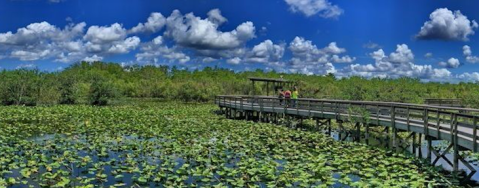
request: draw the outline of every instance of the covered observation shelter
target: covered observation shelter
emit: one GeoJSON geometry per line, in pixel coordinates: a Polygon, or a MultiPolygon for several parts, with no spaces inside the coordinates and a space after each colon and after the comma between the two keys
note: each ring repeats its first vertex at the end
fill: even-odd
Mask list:
{"type": "Polygon", "coordinates": [[[255,84],[258,83],[262,83],[266,89],[266,95],[270,97],[270,93],[271,89],[273,91],[272,94],[274,95],[276,90],[281,88],[282,89],[286,87],[287,88],[293,88],[291,87],[295,84],[294,83],[293,81],[286,80],[282,78],[277,79],[271,78],[264,78],[254,77],[250,77],[249,80],[251,81],[252,85],[253,95],[257,95],[255,88],[255,84]]]}

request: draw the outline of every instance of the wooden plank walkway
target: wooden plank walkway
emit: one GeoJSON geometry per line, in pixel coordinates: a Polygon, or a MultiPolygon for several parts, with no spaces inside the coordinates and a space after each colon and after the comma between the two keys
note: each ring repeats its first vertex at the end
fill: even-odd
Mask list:
{"type": "Polygon", "coordinates": [[[352,117],[356,121],[364,126],[382,126],[392,128],[395,135],[397,131],[406,131],[423,135],[427,138],[429,143],[432,140],[445,140],[451,143],[450,147],[454,148],[454,170],[457,170],[458,160],[464,161],[458,153],[459,150],[470,150],[474,152],[479,151],[479,141],[477,138],[477,120],[479,120],[479,109],[462,108],[413,104],[385,102],[363,101],[330,100],[310,99],[298,99],[293,105],[293,101],[286,101],[275,97],[257,96],[215,96],[215,103],[221,108],[238,112],[254,112],[274,114],[282,114],[288,116],[293,116],[305,118],[335,120],[342,122],[351,121],[352,117]]]}

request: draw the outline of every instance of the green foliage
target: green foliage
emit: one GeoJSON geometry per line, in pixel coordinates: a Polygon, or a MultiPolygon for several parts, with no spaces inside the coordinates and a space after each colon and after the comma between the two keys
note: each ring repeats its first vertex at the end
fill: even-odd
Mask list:
{"type": "Polygon", "coordinates": [[[8,105],[26,105],[31,106],[36,105],[39,94],[39,83],[41,83],[40,76],[42,75],[37,70],[33,70],[21,69],[19,70],[7,71],[3,71],[0,76],[0,80],[2,80],[0,91],[1,93],[1,100],[3,104],[8,105]]]}
{"type": "Polygon", "coordinates": [[[76,81],[75,83],[75,78],[70,76],[61,76],[59,80],[60,83],[59,88],[58,88],[61,94],[60,95],[59,103],[62,104],[75,104],[77,101],[77,97],[75,91],[76,81]]]}
{"type": "Polygon", "coordinates": [[[470,107],[475,108],[479,108],[479,90],[471,90],[460,93],[459,99],[460,98],[464,104],[468,104],[470,107]]]}
{"type": "Polygon", "coordinates": [[[363,108],[358,106],[355,106],[348,108],[348,118],[349,122],[354,123],[360,123],[369,124],[370,122],[370,112],[365,108],[363,108]]]}
{"type": "Polygon", "coordinates": [[[89,101],[91,105],[95,105],[102,106],[107,105],[110,99],[115,97],[115,89],[112,85],[114,84],[106,78],[99,74],[95,74],[93,75],[92,76],[92,82],[90,86],[90,91],[88,97],[89,97],[89,101]]]}
{"type": "MultiPolygon", "coordinates": [[[[264,84],[257,83],[253,89],[248,77],[284,78],[295,81],[298,86],[300,96],[307,98],[321,98],[372,101],[385,101],[409,103],[422,103],[427,98],[460,98],[468,107],[479,107],[479,85],[475,83],[466,83],[452,84],[446,83],[422,82],[418,79],[408,78],[390,79],[353,77],[337,79],[333,74],[322,76],[318,75],[286,74],[259,70],[243,72],[236,72],[225,69],[208,67],[201,70],[181,70],[174,67],[158,66],[138,66],[138,65],[123,67],[115,63],[92,62],[94,63],[83,62],[72,65],[61,72],[47,73],[36,70],[16,70],[0,72],[0,78],[2,82],[0,86],[0,100],[2,104],[8,105],[67,104],[80,104],[99,103],[103,104],[110,99],[122,97],[135,98],[155,98],[188,102],[209,102],[214,99],[214,95],[246,95],[250,94],[265,95],[267,90],[264,84]],[[101,80],[94,80],[101,76],[101,80]]],[[[270,96],[273,92],[273,85],[269,86],[270,96]]]]}
{"type": "Polygon", "coordinates": [[[27,184],[36,187],[125,187],[259,187],[264,184],[270,187],[369,187],[451,187],[437,171],[428,169],[418,160],[412,157],[353,142],[339,142],[324,134],[317,132],[298,130],[271,124],[226,119],[210,112],[218,108],[212,104],[156,103],[139,100],[126,105],[101,107],[101,108],[84,105],[60,105],[29,108],[17,106],[0,106],[0,183],[0,187],[26,187],[27,184]]]}

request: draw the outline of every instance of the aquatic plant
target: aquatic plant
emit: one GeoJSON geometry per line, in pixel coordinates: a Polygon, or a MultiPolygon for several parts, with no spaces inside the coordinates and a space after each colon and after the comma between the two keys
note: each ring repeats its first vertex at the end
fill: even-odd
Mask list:
{"type": "Polygon", "coordinates": [[[139,106],[131,105],[103,107],[81,106],[22,107],[16,106],[0,107],[0,187],[11,186],[27,187],[32,186],[63,187],[121,186],[179,187],[190,186],[213,187],[323,187],[347,185],[357,187],[371,186],[376,187],[420,187],[440,185],[447,185],[447,181],[438,173],[422,165],[414,158],[353,142],[338,142],[323,134],[316,132],[297,130],[271,124],[246,121],[229,120],[212,112],[216,106],[204,104],[152,103],[139,106]]]}

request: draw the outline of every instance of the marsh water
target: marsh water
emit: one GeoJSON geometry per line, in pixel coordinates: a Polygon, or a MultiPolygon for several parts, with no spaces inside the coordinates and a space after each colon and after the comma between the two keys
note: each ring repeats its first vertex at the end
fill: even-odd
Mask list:
{"type": "MultiPolygon", "coordinates": [[[[80,167],[72,165],[70,169],[64,168],[65,171],[70,171],[70,185],[74,186],[82,183],[76,178],[80,177],[84,177],[81,179],[96,178],[94,182],[100,186],[139,186],[139,182],[134,182],[141,173],[137,172],[125,173],[127,172],[114,173],[114,169],[120,165],[119,161],[125,161],[125,154],[130,151],[107,151],[108,155],[101,157],[97,155],[93,155],[85,150],[76,151],[79,157],[91,156],[92,164],[100,162],[113,162],[99,167],[104,169],[103,172],[106,176],[103,181],[98,180],[98,174],[94,173],[94,166],[88,166],[80,167]]],[[[58,139],[66,139],[71,140],[71,142],[80,142],[84,144],[88,143],[88,137],[83,135],[78,135],[73,139],[67,139],[72,137],[61,134],[44,134],[27,139],[40,145],[45,142],[54,142],[58,139]]],[[[392,139],[386,139],[378,137],[370,136],[368,142],[371,147],[380,147],[386,149],[391,148],[392,144],[392,139]]],[[[132,142],[147,142],[166,141],[159,138],[144,139],[134,136],[124,136],[123,139],[132,142]]],[[[207,185],[211,186],[213,184],[206,184],[202,182],[200,177],[189,176],[184,182],[188,185],[207,185]]],[[[354,141],[353,137],[334,130],[331,133],[331,137],[337,141],[346,136],[345,141],[354,141]]],[[[177,170],[187,162],[194,163],[194,161],[187,161],[181,157],[173,156],[169,156],[176,164],[174,170],[177,170]]],[[[36,187],[41,187],[36,180],[42,178],[37,175],[33,175],[26,179],[28,185],[36,187]]],[[[141,159],[147,161],[148,165],[159,166],[164,162],[158,158],[150,157],[141,159]]],[[[436,166],[440,166],[447,171],[451,171],[452,167],[443,159],[439,159],[436,166]]],[[[349,187],[339,181],[341,174],[337,173],[333,173],[333,177],[336,181],[333,187],[349,187]]],[[[425,141],[422,141],[421,150],[423,158],[427,157],[428,148],[425,141]]],[[[16,177],[21,177],[20,168],[7,175],[3,178],[16,177]]],[[[476,185],[479,180],[479,174],[474,174],[471,181],[467,182],[467,185],[476,185]]],[[[162,185],[154,182],[145,182],[140,186],[153,187],[163,187],[162,185]]],[[[288,161],[280,160],[275,160],[279,165],[277,168],[280,173],[288,161]]],[[[433,146],[445,149],[443,141],[433,141],[433,146]]],[[[361,177],[351,174],[346,175],[354,182],[359,181],[361,177]]],[[[227,165],[228,168],[235,168],[238,161],[232,160],[227,165]]],[[[471,172],[460,162],[459,168],[469,173],[471,172]]],[[[406,152],[412,153],[412,146],[405,145],[406,152]]],[[[478,165],[473,163],[473,159],[468,159],[476,170],[479,169],[478,165]]],[[[40,168],[38,174],[42,174],[48,171],[44,168],[40,168]]],[[[446,154],[447,158],[452,162],[452,154],[446,154]]],[[[258,187],[267,187],[265,183],[258,183],[258,187]]],[[[25,185],[13,186],[16,187],[29,187],[25,185]]],[[[220,174],[214,174],[215,177],[219,178],[220,174]]],[[[138,169],[145,168],[139,164],[138,169]]],[[[432,160],[436,157],[432,152],[432,160]]],[[[361,139],[361,142],[365,143],[365,139],[361,139]]],[[[325,134],[327,131],[323,130],[325,134]]]]}
{"type": "MultiPolygon", "coordinates": [[[[136,182],[134,177],[140,176],[139,172],[128,173],[124,172],[117,174],[113,174],[114,169],[118,167],[118,164],[114,163],[125,160],[125,154],[130,151],[108,151],[108,155],[101,157],[97,155],[93,155],[87,151],[81,150],[76,152],[80,157],[91,156],[92,164],[103,162],[113,161],[112,164],[103,165],[99,168],[104,168],[103,172],[106,176],[103,181],[98,180],[98,174],[93,172],[95,167],[91,165],[80,167],[76,165],[72,165],[71,168],[60,168],[60,170],[70,171],[69,175],[70,181],[69,185],[72,186],[81,185],[81,181],[77,178],[82,176],[82,179],[95,178],[94,183],[98,186],[108,187],[112,186],[117,187],[166,187],[161,184],[153,182],[148,182],[140,184],[136,182]]],[[[66,139],[70,137],[63,134],[46,134],[29,138],[27,140],[32,141],[40,145],[45,142],[55,142],[56,139],[66,139]]],[[[31,186],[36,187],[42,187],[36,180],[42,178],[37,174],[43,174],[48,172],[46,168],[40,168],[38,173],[33,175],[23,180],[29,182],[22,185],[15,185],[10,187],[15,188],[22,188],[31,186]]],[[[202,182],[200,177],[189,176],[184,182],[188,185],[195,185],[201,187],[202,185],[209,186],[213,186],[216,184],[209,184],[202,182]]],[[[170,156],[176,160],[174,160],[176,164],[173,170],[176,171],[187,162],[190,163],[194,163],[194,161],[187,161],[180,157],[170,156]]],[[[124,136],[123,139],[133,142],[150,141],[158,141],[158,139],[144,139],[134,136],[124,136]]],[[[21,169],[16,169],[4,176],[4,179],[22,177],[21,169]]],[[[332,177],[336,179],[335,184],[331,187],[349,187],[345,184],[338,182],[342,175],[338,173],[333,173],[332,177]]],[[[164,162],[159,159],[148,157],[146,160],[148,164],[157,166],[161,169],[160,165],[164,162]]],[[[288,162],[284,160],[275,160],[279,165],[277,168],[280,173],[284,168],[288,162]]],[[[87,143],[87,138],[80,136],[75,136],[75,139],[70,142],[78,142],[87,143]]],[[[236,168],[239,159],[230,161],[230,163],[226,165],[229,168],[236,168]]],[[[359,181],[360,177],[353,174],[346,175],[354,182],[359,181]]],[[[267,187],[266,183],[260,182],[257,185],[262,188],[266,188],[267,187]]],[[[215,178],[220,178],[220,174],[214,174],[215,178]]],[[[140,169],[145,168],[140,165],[137,167],[140,169]]],[[[292,185],[295,186],[299,186],[299,182],[292,185]]],[[[322,184],[319,181],[317,185],[322,184]]]]}
{"type": "MultiPolygon", "coordinates": [[[[451,171],[452,173],[453,168],[447,161],[442,158],[439,158],[435,165],[436,166],[441,168],[442,172],[452,179],[450,181],[459,181],[461,185],[475,186],[479,186],[479,173],[475,173],[469,180],[465,178],[472,171],[464,165],[462,161],[459,161],[459,165],[458,167],[460,171],[463,171],[461,176],[457,177],[452,177],[451,171]]],[[[428,152],[430,152],[425,139],[422,139],[420,148],[416,147],[416,152],[413,152],[413,148],[412,144],[405,141],[400,142],[404,148],[399,148],[400,152],[404,152],[411,155],[416,155],[416,157],[420,157],[418,152],[421,152],[421,156],[426,162],[428,152]]],[[[370,136],[367,143],[364,137],[359,141],[373,147],[379,147],[384,149],[388,149],[392,148],[393,144],[392,139],[385,137],[370,136]]],[[[350,134],[342,133],[337,130],[331,130],[331,137],[339,142],[341,140],[351,142],[355,142],[354,137],[350,134]]],[[[442,153],[446,149],[448,142],[441,140],[432,140],[432,147],[438,149],[442,153]]],[[[473,159],[475,158],[469,156],[464,159],[477,171],[479,171],[478,159],[473,159]]],[[[453,158],[452,149],[449,152],[445,154],[445,158],[452,162],[453,158]]],[[[434,152],[431,152],[431,158],[433,162],[437,157],[434,152]]],[[[323,134],[327,134],[327,130],[322,130],[323,134]]],[[[432,162],[429,163],[432,165],[432,162]]]]}
{"type": "MultiPolygon", "coordinates": [[[[134,181],[135,177],[141,174],[136,172],[128,173],[112,174],[115,164],[101,166],[105,169],[103,172],[106,176],[106,181],[95,182],[102,186],[114,186],[112,185],[133,186],[138,185],[138,183],[134,181]]],[[[77,177],[94,178],[98,175],[91,172],[93,167],[91,166],[80,167],[72,166],[70,175],[72,180],[70,185],[80,184],[80,182],[75,180],[77,177]]],[[[117,151],[108,151],[108,155],[105,157],[100,157],[92,154],[92,163],[111,161],[119,161],[124,160],[124,153],[117,151]]],[[[30,138],[29,140],[39,143],[51,141],[57,138],[66,138],[67,136],[59,134],[48,134],[30,138]]],[[[373,147],[387,148],[393,145],[391,141],[385,143],[385,138],[378,138],[371,136],[369,139],[369,145],[373,147]]],[[[340,135],[340,132],[333,130],[331,133],[331,137],[336,140],[345,139],[345,141],[354,141],[353,137],[349,136],[345,137],[344,133],[340,135]]],[[[201,177],[195,177],[191,176],[184,182],[188,185],[196,184],[200,186],[205,184],[201,182],[201,177]]],[[[178,169],[186,162],[191,162],[179,157],[171,156],[171,157],[175,158],[176,165],[174,170],[178,169]]],[[[436,165],[441,166],[445,170],[451,171],[452,167],[443,159],[439,159],[436,165]]],[[[163,161],[151,157],[146,160],[148,164],[161,166],[160,165],[163,161]]],[[[28,184],[36,187],[41,186],[36,183],[35,179],[40,178],[32,175],[32,177],[26,180],[28,184]]],[[[122,139],[133,141],[131,142],[146,141],[141,138],[133,136],[126,136],[122,139]]],[[[141,185],[148,187],[163,187],[162,185],[154,182],[148,182],[141,185]]],[[[21,176],[20,170],[13,170],[12,173],[8,174],[5,178],[21,176]]],[[[424,141],[421,148],[424,159],[427,154],[428,150],[427,146],[424,141]]],[[[287,161],[281,160],[276,160],[276,162],[280,164],[278,167],[279,172],[286,165],[287,161]]],[[[472,179],[476,181],[470,182],[466,185],[477,185],[476,183],[479,179],[479,174],[475,174],[472,179]]],[[[349,173],[348,177],[354,182],[359,181],[360,177],[349,173]]],[[[89,155],[88,151],[77,151],[81,158],[89,155]]],[[[336,181],[333,187],[348,187],[348,186],[337,181],[336,181]]],[[[434,146],[440,147],[445,144],[441,141],[433,141],[434,146]]],[[[74,142],[86,142],[86,138],[79,136],[74,142]]],[[[235,167],[237,161],[231,161],[227,166],[231,168],[235,167]]],[[[340,179],[341,174],[333,173],[333,177],[337,180],[340,179]]],[[[466,167],[461,162],[459,168],[465,170],[469,173],[466,167]]],[[[407,152],[411,153],[413,147],[411,146],[406,147],[407,152]]],[[[45,168],[39,169],[40,174],[47,172],[45,168]]],[[[452,154],[446,154],[446,157],[452,161],[452,154]]],[[[258,187],[268,187],[263,183],[259,183],[258,187]]],[[[474,168],[479,169],[477,165],[473,164],[474,168]]],[[[436,155],[432,154],[432,158],[434,159],[436,155]]],[[[26,186],[13,186],[16,187],[28,187],[26,186]]],[[[363,138],[360,142],[366,142],[363,138]]],[[[214,176],[219,177],[216,173],[214,176]]],[[[139,166],[140,170],[143,167],[139,166]]],[[[149,141],[155,141],[150,139],[149,141]]]]}

